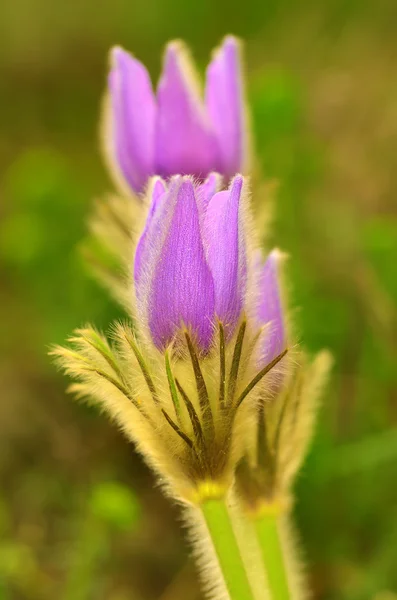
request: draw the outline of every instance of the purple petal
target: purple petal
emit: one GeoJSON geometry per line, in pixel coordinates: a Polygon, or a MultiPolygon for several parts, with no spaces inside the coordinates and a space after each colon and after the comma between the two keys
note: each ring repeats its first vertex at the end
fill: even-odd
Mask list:
{"type": "Polygon", "coordinates": [[[213,125],[219,147],[221,162],[221,172],[230,177],[243,170],[246,148],[246,126],[244,110],[243,87],[241,74],[240,55],[238,42],[233,36],[229,36],[224,39],[223,45],[216,51],[214,58],[207,69],[206,92],[206,106],[213,125]]]}
{"type": "Polygon", "coordinates": [[[200,211],[203,215],[206,211],[209,203],[212,198],[221,187],[221,176],[217,173],[211,173],[205,181],[201,184],[197,186],[196,193],[197,200],[200,211]]]}
{"type": "Polygon", "coordinates": [[[137,193],[141,192],[147,182],[148,178],[154,171],[155,126],[156,108],[155,98],[147,70],[141,63],[119,47],[115,47],[112,51],[112,67],[108,81],[110,96],[110,112],[106,118],[110,118],[110,130],[106,143],[113,162],[131,188],[137,193]]]}
{"type": "Polygon", "coordinates": [[[205,218],[205,238],[207,246],[207,259],[214,279],[215,291],[215,311],[217,316],[228,328],[230,333],[236,324],[242,310],[246,286],[246,253],[243,228],[241,221],[241,196],[243,181],[242,176],[236,176],[233,181],[229,190],[220,192],[214,195],[209,204],[205,218]]]}
{"type": "Polygon", "coordinates": [[[188,66],[186,57],[182,47],[175,42],[168,45],[166,51],[163,72],[159,83],[157,95],[158,99],[158,108],[156,134],[156,162],[158,174],[166,177],[175,173],[194,175],[204,179],[211,170],[217,170],[218,164],[217,148],[214,135],[210,128],[210,123],[200,98],[193,85],[191,73],[192,68],[188,66]]]}
{"type": "Polygon", "coordinates": [[[199,217],[192,181],[185,179],[181,183],[177,193],[168,230],[154,272],[148,299],[148,314],[149,326],[152,338],[157,347],[164,349],[171,341],[182,325],[192,330],[201,349],[207,351],[212,341],[215,297],[213,279],[206,261],[201,235],[199,217]]]}
{"type": "Polygon", "coordinates": [[[140,296],[140,287],[141,277],[148,260],[148,255],[150,254],[152,237],[155,237],[159,227],[159,223],[154,221],[154,216],[166,193],[166,188],[164,182],[159,178],[154,178],[151,190],[151,202],[146,220],[145,226],[137,245],[135,253],[134,268],[134,278],[137,296],[140,296]]]}
{"type": "Polygon", "coordinates": [[[267,325],[262,337],[260,353],[263,364],[269,363],[287,347],[286,335],[279,279],[279,267],[282,256],[279,251],[273,250],[269,255],[265,263],[262,267],[259,273],[258,287],[260,295],[257,310],[257,317],[261,325],[267,325]]]}

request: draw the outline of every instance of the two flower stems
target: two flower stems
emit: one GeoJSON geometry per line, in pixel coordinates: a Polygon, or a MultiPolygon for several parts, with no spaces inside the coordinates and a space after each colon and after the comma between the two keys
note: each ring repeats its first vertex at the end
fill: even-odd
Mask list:
{"type": "Polygon", "coordinates": [[[237,538],[231,515],[224,499],[212,499],[202,503],[200,509],[213,545],[230,600],[282,600],[290,600],[291,596],[288,583],[284,554],[280,532],[278,515],[274,514],[261,515],[251,521],[253,526],[251,529],[256,537],[260,551],[260,555],[266,575],[268,594],[264,588],[262,597],[253,591],[242,555],[239,542],[237,538]]]}

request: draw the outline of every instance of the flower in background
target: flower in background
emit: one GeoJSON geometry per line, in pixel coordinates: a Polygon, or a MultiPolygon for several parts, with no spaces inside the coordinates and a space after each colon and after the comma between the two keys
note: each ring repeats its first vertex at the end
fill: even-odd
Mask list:
{"type": "Polygon", "coordinates": [[[156,93],[154,93],[148,72],[143,64],[119,46],[111,49],[111,68],[108,80],[108,100],[106,104],[104,130],[105,153],[118,180],[135,193],[143,192],[150,176],[157,175],[165,178],[177,174],[188,174],[204,180],[211,171],[217,171],[228,179],[245,168],[247,160],[247,137],[243,88],[241,73],[239,42],[230,35],[216,51],[207,69],[204,98],[200,94],[193,65],[182,42],[171,42],[166,47],[163,69],[156,93]]]}
{"type": "Polygon", "coordinates": [[[152,465],[183,499],[195,502],[212,494],[224,494],[231,484],[236,463],[246,448],[245,432],[250,424],[254,427],[258,398],[266,387],[266,375],[278,364],[283,365],[287,345],[278,274],[280,253],[274,250],[261,266],[252,256],[253,234],[247,227],[248,209],[243,177],[237,174],[227,190],[219,191],[220,178],[212,173],[204,183],[197,184],[188,176],[174,176],[167,182],[155,177],[150,186],[147,218],[136,247],[133,272],[135,333],[125,324],[115,328],[113,346],[91,328],[80,330],[72,340],[73,349],[58,348],[55,352],[65,370],[80,381],[71,387],[77,394],[96,397],[135,442],[152,465]]]}

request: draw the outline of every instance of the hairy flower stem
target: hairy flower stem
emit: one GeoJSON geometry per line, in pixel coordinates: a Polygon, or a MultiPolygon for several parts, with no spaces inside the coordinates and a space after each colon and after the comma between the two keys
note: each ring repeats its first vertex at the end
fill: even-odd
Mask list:
{"type": "Polygon", "coordinates": [[[254,596],[250,586],[230,518],[230,516],[224,499],[212,499],[205,502],[200,506],[222,573],[229,596],[230,600],[254,600],[254,596]]]}
{"type": "Polygon", "coordinates": [[[291,595],[287,575],[287,571],[280,533],[279,519],[277,514],[269,513],[258,517],[253,521],[259,544],[266,573],[271,600],[291,600],[291,595]]]}

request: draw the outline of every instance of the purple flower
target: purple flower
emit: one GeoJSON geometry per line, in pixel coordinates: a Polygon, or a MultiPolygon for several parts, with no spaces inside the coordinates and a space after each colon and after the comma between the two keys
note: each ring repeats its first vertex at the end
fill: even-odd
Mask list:
{"type": "Polygon", "coordinates": [[[182,44],[178,42],[171,42],[166,48],[162,75],[155,95],[146,68],[135,58],[117,46],[111,52],[111,69],[108,80],[109,94],[105,117],[105,149],[118,178],[136,193],[142,192],[150,176],[157,175],[165,178],[177,174],[188,174],[204,180],[211,171],[216,171],[228,178],[243,170],[246,162],[246,128],[238,41],[230,35],[216,51],[207,71],[204,100],[194,82],[194,69],[182,44]]]}
{"type": "Polygon", "coordinates": [[[246,259],[245,236],[241,205],[243,178],[237,175],[232,181],[229,190],[217,192],[217,176],[211,175],[203,185],[195,185],[188,176],[174,176],[167,187],[160,179],[152,185],[151,201],[145,227],[138,243],[135,255],[134,275],[136,299],[139,316],[146,325],[154,344],[162,350],[167,347],[182,328],[186,327],[192,334],[199,349],[206,354],[212,343],[217,319],[223,322],[227,336],[232,333],[242,313],[246,287],[246,259]]]}
{"type": "MultiPolygon", "coordinates": [[[[80,396],[93,396],[110,412],[166,481],[177,490],[177,496],[191,503],[200,502],[226,491],[234,479],[236,465],[247,451],[245,431],[250,438],[249,446],[261,444],[261,428],[254,427],[253,419],[270,395],[280,391],[288,368],[285,325],[279,283],[280,252],[273,250],[264,262],[255,251],[255,236],[252,232],[243,176],[235,174],[227,190],[221,189],[222,177],[212,172],[205,180],[196,180],[190,175],[175,175],[167,181],[158,176],[153,178],[148,186],[146,219],[135,249],[133,276],[135,327],[119,323],[114,330],[112,344],[92,328],[79,329],[71,339],[72,348],[57,348],[55,353],[62,367],[77,379],[72,389],[80,396]]],[[[267,408],[258,412],[260,418],[267,418],[270,413],[267,408]]],[[[129,280],[122,294],[131,292],[129,280]]]]}
{"type": "Polygon", "coordinates": [[[246,210],[243,206],[243,176],[235,176],[227,191],[219,191],[219,176],[211,174],[203,184],[194,184],[189,176],[174,176],[167,185],[161,178],[154,178],[150,187],[150,204],[145,225],[136,248],[134,268],[135,293],[139,319],[146,327],[154,344],[163,351],[184,327],[192,333],[200,350],[207,354],[213,341],[218,319],[223,324],[227,339],[231,337],[242,315],[246,314],[252,331],[264,329],[259,339],[257,353],[260,363],[266,365],[286,349],[285,322],[280,294],[279,267],[283,255],[274,249],[264,263],[258,252],[254,261],[249,260],[247,246],[246,210]],[[253,283],[247,295],[247,278],[253,283]],[[253,264],[248,278],[248,264],[253,264]]]}

